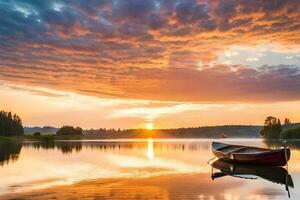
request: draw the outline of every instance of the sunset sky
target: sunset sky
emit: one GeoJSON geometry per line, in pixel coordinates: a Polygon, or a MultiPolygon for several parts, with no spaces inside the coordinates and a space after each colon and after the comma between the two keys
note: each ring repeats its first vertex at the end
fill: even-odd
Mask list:
{"type": "Polygon", "coordinates": [[[262,124],[265,118],[270,115],[281,118],[288,117],[293,122],[300,122],[300,2],[295,0],[248,0],[240,1],[228,0],[224,1],[184,0],[53,0],[49,1],[33,0],[0,0],[0,109],[18,113],[26,126],[40,126],[49,125],[58,127],[66,124],[88,128],[127,128],[150,127],[159,128],[233,124],[262,124]]]}

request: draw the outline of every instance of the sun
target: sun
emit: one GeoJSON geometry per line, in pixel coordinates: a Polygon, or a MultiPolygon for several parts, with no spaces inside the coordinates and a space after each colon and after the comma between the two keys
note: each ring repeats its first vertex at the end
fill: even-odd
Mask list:
{"type": "Polygon", "coordinates": [[[154,127],[152,123],[146,123],[145,127],[146,125],[146,129],[151,130],[153,130],[154,127]]]}

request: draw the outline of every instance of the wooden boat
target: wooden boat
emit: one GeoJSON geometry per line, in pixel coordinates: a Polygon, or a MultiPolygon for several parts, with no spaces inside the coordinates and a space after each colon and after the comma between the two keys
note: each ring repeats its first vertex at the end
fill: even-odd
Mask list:
{"type": "Polygon", "coordinates": [[[292,178],[289,174],[287,170],[281,167],[273,166],[248,165],[244,164],[232,163],[224,161],[218,160],[211,164],[212,168],[212,172],[211,177],[214,181],[214,179],[226,176],[231,176],[239,178],[250,179],[255,179],[258,177],[269,181],[274,183],[281,184],[285,185],[289,195],[289,192],[288,187],[290,187],[294,188],[294,186],[292,178]],[[213,173],[213,169],[217,169],[221,172],[217,172],[213,173]]]}
{"type": "Polygon", "coordinates": [[[273,149],[255,147],[236,145],[227,144],[219,142],[213,142],[212,145],[212,151],[215,156],[220,159],[226,161],[237,163],[241,163],[255,165],[281,166],[285,166],[290,158],[290,149],[288,148],[284,148],[272,150],[273,149]]]}

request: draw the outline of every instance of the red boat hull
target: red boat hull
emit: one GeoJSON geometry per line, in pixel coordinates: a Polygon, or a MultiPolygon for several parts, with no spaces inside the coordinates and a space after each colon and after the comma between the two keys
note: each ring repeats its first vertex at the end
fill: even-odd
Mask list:
{"type": "MultiPolygon", "coordinates": [[[[236,151],[238,152],[230,152],[222,151],[222,149],[226,148],[226,146],[220,147],[222,148],[217,148],[213,143],[213,147],[212,150],[215,156],[222,160],[235,163],[239,163],[255,165],[281,166],[287,165],[286,164],[290,157],[290,150],[289,148],[283,149],[276,149],[276,150],[261,148],[256,147],[252,147],[233,145],[229,145],[229,149],[232,146],[238,150],[241,149],[251,149],[255,150],[255,153],[247,153],[236,151]]],[[[218,144],[222,144],[224,143],[220,143],[218,144]]],[[[228,144],[223,144],[226,145],[228,144]]]]}

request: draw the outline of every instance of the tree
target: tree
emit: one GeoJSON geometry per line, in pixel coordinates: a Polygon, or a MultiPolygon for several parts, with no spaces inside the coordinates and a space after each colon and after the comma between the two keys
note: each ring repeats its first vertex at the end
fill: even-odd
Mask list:
{"type": "Polygon", "coordinates": [[[291,125],[291,123],[290,119],[286,118],[285,117],[284,124],[286,126],[291,125]]]}
{"type": "Polygon", "coordinates": [[[78,127],[74,128],[73,126],[63,126],[63,127],[59,129],[56,133],[58,135],[62,135],[66,136],[71,135],[83,135],[82,132],[83,132],[82,128],[78,127]]]}
{"type": "Polygon", "coordinates": [[[280,132],[282,131],[280,119],[275,118],[275,117],[270,116],[266,118],[265,121],[263,129],[260,132],[260,133],[264,138],[268,138],[272,139],[279,138],[280,132]]]}
{"type": "Polygon", "coordinates": [[[10,112],[0,111],[0,136],[19,136],[24,135],[24,131],[23,129],[22,122],[19,116],[10,112]]]}

